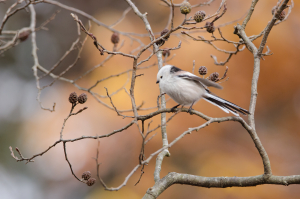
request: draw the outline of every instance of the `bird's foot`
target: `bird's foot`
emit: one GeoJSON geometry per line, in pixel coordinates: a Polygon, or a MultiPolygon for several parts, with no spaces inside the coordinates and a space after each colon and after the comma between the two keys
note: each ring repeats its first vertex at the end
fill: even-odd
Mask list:
{"type": "Polygon", "coordinates": [[[191,115],[194,113],[190,112],[194,109],[190,108],[189,108],[187,112],[188,113],[191,115]]]}
{"type": "Polygon", "coordinates": [[[194,110],[192,108],[194,103],[196,102],[193,102],[189,108],[187,112],[188,113],[191,115],[192,115],[191,111],[194,110]]]}

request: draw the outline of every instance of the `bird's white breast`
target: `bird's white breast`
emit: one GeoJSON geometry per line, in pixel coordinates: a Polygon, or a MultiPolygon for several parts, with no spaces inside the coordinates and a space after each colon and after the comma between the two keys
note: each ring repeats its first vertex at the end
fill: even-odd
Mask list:
{"type": "Polygon", "coordinates": [[[173,78],[166,78],[161,80],[160,83],[161,89],[170,96],[173,100],[182,105],[191,105],[192,103],[197,101],[202,98],[203,94],[205,93],[205,89],[199,84],[201,83],[196,83],[195,81],[184,79],[177,76],[173,76],[173,78]]]}

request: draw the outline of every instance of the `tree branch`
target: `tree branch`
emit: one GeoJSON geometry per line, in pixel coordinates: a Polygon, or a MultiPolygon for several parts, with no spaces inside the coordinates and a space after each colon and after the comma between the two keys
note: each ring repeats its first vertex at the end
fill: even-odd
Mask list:
{"type": "Polygon", "coordinates": [[[268,178],[265,178],[265,175],[254,176],[248,177],[206,177],[198,176],[187,174],[183,174],[172,172],[157,182],[154,186],[148,189],[143,199],[155,199],[164,191],[169,187],[175,184],[180,184],[196,186],[208,188],[212,188],[212,187],[216,188],[237,187],[248,187],[266,184],[274,184],[287,186],[291,184],[300,184],[300,175],[286,176],[275,176],[273,175],[268,178]]]}

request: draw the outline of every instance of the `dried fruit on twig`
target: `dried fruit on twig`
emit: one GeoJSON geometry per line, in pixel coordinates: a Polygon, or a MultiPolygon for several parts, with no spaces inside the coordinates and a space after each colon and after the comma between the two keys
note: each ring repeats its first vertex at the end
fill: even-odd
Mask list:
{"type": "Polygon", "coordinates": [[[76,92],[72,92],[69,96],[69,101],[70,103],[75,104],[77,102],[78,98],[76,92]]]}
{"type": "Polygon", "coordinates": [[[85,103],[87,100],[87,95],[84,93],[82,93],[78,98],[78,102],[81,104],[85,103]]]}
{"type": "Polygon", "coordinates": [[[211,74],[208,79],[215,82],[219,81],[219,73],[215,72],[211,74]]]}
{"type": "Polygon", "coordinates": [[[194,16],[194,20],[198,23],[202,22],[206,15],[207,14],[203,11],[197,11],[194,16]]]}
{"type": "Polygon", "coordinates": [[[114,45],[115,44],[119,43],[120,38],[119,37],[119,33],[115,32],[114,32],[111,37],[111,41],[114,45]]]}
{"type": "MultiPolygon", "coordinates": [[[[162,36],[169,32],[169,30],[168,29],[164,29],[161,33],[161,37],[162,36]]],[[[168,36],[166,36],[165,39],[166,40],[170,37],[168,36]]]]}
{"type": "Polygon", "coordinates": [[[181,4],[180,9],[181,13],[186,15],[187,14],[191,12],[191,4],[189,2],[185,1],[181,4]]]}
{"type": "Polygon", "coordinates": [[[216,30],[215,29],[214,23],[210,22],[206,22],[206,25],[205,26],[207,30],[207,32],[212,33],[216,30]]]}
{"type": "Polygon", "coordinates": [[[25,41],[29,36],[31,32],[30,30],[25,30],[27,31],[20,32],[18,36],[18,37],[20,40],[21,41],[25,41]]]}
{"type": "MultiPolygon", "coordinates": [[[[170,37],[168,36],[167,36],[163,39],[161,39],[155,43],[159,46],[161,46],[165,43],[165,39],[166,40],[170,37]]],[[[161,37],[162,36],[169,32],[169,30],[168,29],[164,29],[161,33],[161,37]]]]}
{"type": "Polygon", "coordinates": [[[158,46],[162,46],[165,42],[165,41],[161,39],[162,40],[157,40],[159,41],[155,42],[158,46]]]}
{"type": "Polygon", "coordinates": [[[206,75],[207,73],[207,68],[205,66],[201,66],[199,69],[199,71],[198,71],[200,75],[206,75]]]}
{"type": "Polygon", "coordinates": [[[82,175],[82,177],[85,181],[86,180],[90,179],[91,175],[91,172],[90,171],[85,171],[82,175]]]}
{"type": "Polygon", "coordinates": [[[278,19],[281,21],[285,19],[286,15],[285,11],[283,10],[280,15],[278,19]]]}
{"type": "Polygon", "coordinates": [[[162,54],[165,58],[166,57],[170,56],[170,50],[166,48],[164,49],[163,50],[162,54]]]}
{"type": "Polygon", "coordinates": [[[96,180],[95,178],[92,178],[88,179],[88,180],[86,184],[89,186],[91,186],[95,184],[96,180]]]}
{"type": "MultiPolygon", "coordinates": [[[[286,12],[283,10],[279,16],[278,20],[279,19],[281,22],[286,16],[286,12]]],[[[278,7],[276,6],[275,5],[272,9],[272,14],[273,16],[276,12],[278,7]]]]}

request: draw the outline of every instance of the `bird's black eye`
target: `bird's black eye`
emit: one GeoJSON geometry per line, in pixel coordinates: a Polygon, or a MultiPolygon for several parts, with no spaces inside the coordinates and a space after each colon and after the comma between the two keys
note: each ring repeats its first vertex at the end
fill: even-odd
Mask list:
{"type": "Polygon", "coordinates": [[[164,76],[160,76],[161,80],[163,77],[164,76]]]}

